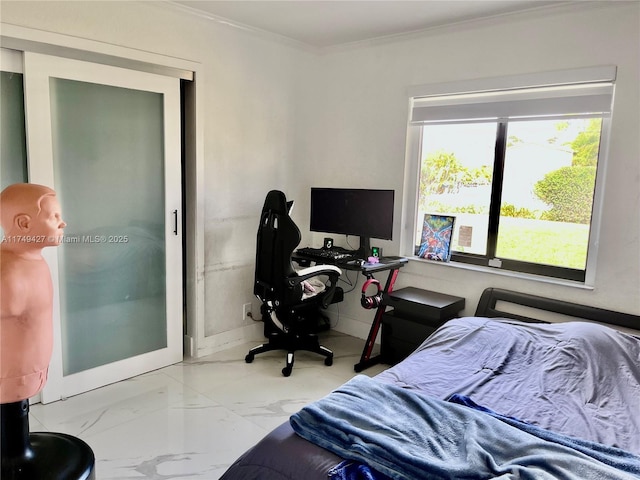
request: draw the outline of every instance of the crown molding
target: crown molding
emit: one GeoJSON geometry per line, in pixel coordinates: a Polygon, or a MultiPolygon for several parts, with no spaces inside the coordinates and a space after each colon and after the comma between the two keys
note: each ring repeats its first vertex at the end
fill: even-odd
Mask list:
{"type": "Polygon", "coordinates": [[[264,40],[268,40],[312,53],[320,53],[323,49],[288,37],[220,16],[215,15],[201,10],[177,3],[172,0],[163,0],[152,4],[212,22],[222,27],[236,30],[253,35],[264,40]]]}

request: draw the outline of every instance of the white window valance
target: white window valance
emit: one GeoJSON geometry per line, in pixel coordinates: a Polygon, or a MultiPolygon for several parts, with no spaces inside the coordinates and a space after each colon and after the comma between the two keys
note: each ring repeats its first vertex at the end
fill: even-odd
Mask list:
{"type": "Polygon", "coordinates": [[[540,74],[526,75],[416,87],[410,89],[411,111],[410,123],[414,124],[493,120],[498,119],[528,119],[561,116],[565,117],[596,116],[605,116],[611,113],[616,67],[595,67],[590,68],[540,74]]]}

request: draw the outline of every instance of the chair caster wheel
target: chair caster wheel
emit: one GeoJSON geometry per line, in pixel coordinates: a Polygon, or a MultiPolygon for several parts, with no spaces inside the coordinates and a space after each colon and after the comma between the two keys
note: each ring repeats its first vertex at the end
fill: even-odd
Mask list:
{"type": "Polygon", "coordinates": [[[245,362],[248,363],[252,363],[252,362],[254,359],[254,355],[252,354],[247,354],[245,357],[245,362]]]}
{"type": "Polygon", "coordinates": [[[326,359],[325,357],[324,364],[327,366],[331,366],[333,363],[333,357],[327,357],[326,359]]]}
{"type": "Polygon", "coordinates": [[[291,367],[286,367],[282,369],[282,374],[284,377],[288,377],[291,375],[292,369],[291,367]]]}

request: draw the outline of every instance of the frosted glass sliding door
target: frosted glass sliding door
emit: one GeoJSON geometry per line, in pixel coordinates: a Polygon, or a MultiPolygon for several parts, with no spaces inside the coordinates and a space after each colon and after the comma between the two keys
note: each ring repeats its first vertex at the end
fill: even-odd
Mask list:
{"type": "Polygon", "coordinates": [[[71,374],[166,347],[167,343],[165,295],[166,291],[164,211],[163,96],[156,93],[54,78],[50,80],[52,113],[54,180],[67,222],[66,242],[59,253],[60,301],[62,326],[63,375],[71,374]]]}
{"type": "MultiPolygon", "coordinates": [[[[55,249],[60,345],[55,349],[49,381],[43,393],[44,403],[179,361],[182,357],[182,331],[181,242],[178,225],[180,202],[180,172],[179,81],[150,74],[25,53],[26,86],[46,91],[39,100],[38,123],[32,126],[29,114],[29,138],[37,131],[46,130],[51,155],[30,159],[30,170],[42,176],[42,183],[53,185],[58,194],[66,224],[64,243],[55,249]]],[[[28,114],[36,107],[29,103],[28,114]]]]}
{"type": "Polygon", "coordinates": [[[22,66],[22,55],[18,52],[4,49],[0,49],[0,190],[14,183],[27,182],[27,166],[24,111],[23,100],[24,100],[22,66]]]}

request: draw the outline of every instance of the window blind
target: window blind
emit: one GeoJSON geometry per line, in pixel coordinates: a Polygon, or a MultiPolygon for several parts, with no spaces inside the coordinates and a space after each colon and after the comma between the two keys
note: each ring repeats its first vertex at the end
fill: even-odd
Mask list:
{"type": "MultiPolygon", "coordinates": [[[[501,119],[524,119],[560,116],[566,117],[595,116],[605,116],[611,113],[614,88],[615,67],[610,67],[605,70],[597,69],[597,76],[592,68],[589,75],[585,75],[580,80],[580,75],[576,75],[564,84],[553,80],[553,74],[536,78],[547,84],[534,85],[524,77],[519,77],[522,86],[518,87],[515,82],[506,77],[495,81],[495,87],[491,87],[491,81],[478,82],[485,87],[481,90],[472,90],[468,82],[464,82],[463,88],[455,92],[456,85],[452,85],[452,90],[448,93],[441,85],[431,89],[437,93],[428,93],[429,88],[424,88],[424,93],[417,89],[411,99],[411,114],[410,123],[415,124],[434,123],[467,122],[501,119]]],[[[567,76],[558,75],[563,79],[567,76]]]]}

